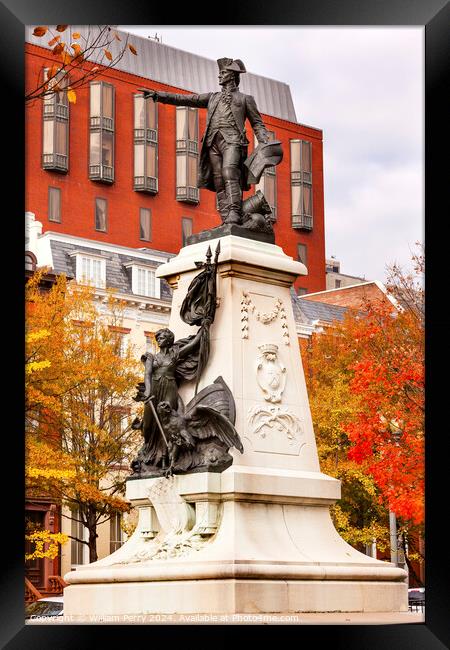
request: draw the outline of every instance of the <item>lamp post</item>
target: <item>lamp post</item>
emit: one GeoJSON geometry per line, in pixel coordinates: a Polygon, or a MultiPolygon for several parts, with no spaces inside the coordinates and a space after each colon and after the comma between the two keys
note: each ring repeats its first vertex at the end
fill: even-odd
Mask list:
{"type": "MultiPolygon", "coordinates": [[[[397,566],[399,566],[407,570],[406,558],[403,549],[399,554],[399,548],[397,526],[397,521],[395,513],[390,510],[389,511],[390,540],[391,554],[391,562],[397,566]]],[[[391,421],[388,425],[393,440],[395,445],[399,447],[399,442],[403,433],[399,425],[396,421],[391,421]]]]}
{"type": "Polygon", "coordinates": [[[396,517],[395,513],[390,510],[389,513],[390,540],[391,556],[391,562],[397,566],[398,566],[398,545],[397,530],[396,517]]]}

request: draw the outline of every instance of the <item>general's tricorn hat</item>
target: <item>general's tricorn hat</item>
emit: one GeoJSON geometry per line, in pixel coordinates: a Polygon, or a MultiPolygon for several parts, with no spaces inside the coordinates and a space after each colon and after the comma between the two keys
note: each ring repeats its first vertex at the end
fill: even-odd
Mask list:
{"type": "Polygon", "coordinates": [[[281,141],[273,140],[267,143],[262,143],[257,146],[250,156],[246,159],[244,163],[248,169],[248,183],[253,184],[258,183],[264,170],[268,167],[274,166],[279,164],[283,157],[283,153],[281,145],[281,141]]]}
{"type": "Polygon", "coordinates": [[[234,60],[230,58],[222,58],[217,60],[218,65],[219,67],[219,71],[228,70],[239,73],[246,73],[245,67],[242,61],[239,59],[234,60]]]}

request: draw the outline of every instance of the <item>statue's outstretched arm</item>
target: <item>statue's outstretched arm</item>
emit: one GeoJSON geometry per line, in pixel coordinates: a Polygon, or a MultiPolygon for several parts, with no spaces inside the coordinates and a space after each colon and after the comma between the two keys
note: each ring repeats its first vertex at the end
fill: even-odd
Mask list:
{"type": "Polygon", "coordinates": [[[150,97],[155,101],[166,104],[170,104],[180,106],[188,106],[198,108],[203,108],[208,106],[208,103],[212,93],[194,94],[185,94],[171,93],[163,91],[149,90],[143,90],[145,98],[150,97]]]}

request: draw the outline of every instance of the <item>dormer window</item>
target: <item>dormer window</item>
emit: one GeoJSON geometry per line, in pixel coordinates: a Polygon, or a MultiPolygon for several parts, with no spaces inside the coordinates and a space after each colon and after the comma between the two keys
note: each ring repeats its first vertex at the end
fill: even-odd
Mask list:
{"type": "Polygon", "coordinates": [[[90,284],[96,287],[103,288],[106,286],[106,263],[104,259],[93,255],[77,252],[71,253],[71,255],[76,257],[76,281],[82,284],[90,284]]]}
{"type": "Polygon", "coordinates": [[[156,269],[137,264],[136,262],[130,262],[124,265],[127,268],[131,268],[132,292],[134,294],[147,297],[160,298],[160,282],[159,278],[156,278],[156,269]]]}

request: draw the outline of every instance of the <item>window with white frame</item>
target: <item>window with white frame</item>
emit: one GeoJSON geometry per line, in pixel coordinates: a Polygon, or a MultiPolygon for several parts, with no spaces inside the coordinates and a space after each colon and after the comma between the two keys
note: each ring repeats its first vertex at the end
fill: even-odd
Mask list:
{"type": "Polygon", "coordinates": [[[70,514],[71,520],[71,565],[73,566],[85,564],[87,561],[87,545],[80,540],[86,540],[87,534],[87,529],[82,523],[79,509],[78,508],[71,510],[70,514]]]}
{"type": "Polygon", "coordinates": [[[89,255],[78,253],[76,253],[76,280],[81,283],[86,284],[92,284],[93,286],[102,288],[106,286],[106,263],[104,259],[89,255]]]}
{"type": "Polygon", "coordinates": [[[199,203],[199,190],[197,186],[198,174],[198,109],[189,107],[176,107],[176,200],[193,203],[199,203]]]}
{"type": "Polygon", "coordinates": [[[124,536],[122,528],[121,529],[122,515],[119,513],[115,513],[111,515],[110,522],[110,553],[112,553],[119,549],[124,543],[124,536]]]}
{"type": "Polygon", "coordinates": [[[125,267],[131,267],[132,290],[133,294],[149,297],[160,298],[160,280],[156,276],[156,269],[137,264],[134,262],[125,264],[125,267]]]}
{"type": "Polygon", "coordinates": [[[150,269],[138,268],[136,270],[136,289],[138,294],[146,296],[154,297],[156,294],[155,283],[156,285],[155,271],[150,269]]]}

